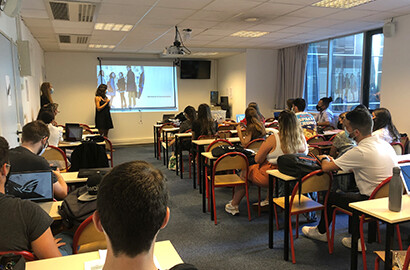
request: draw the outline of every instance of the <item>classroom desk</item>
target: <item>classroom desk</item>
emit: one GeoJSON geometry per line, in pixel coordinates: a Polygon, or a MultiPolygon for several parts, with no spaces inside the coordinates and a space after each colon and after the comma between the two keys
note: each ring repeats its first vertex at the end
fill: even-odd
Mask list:
{"type": "Polygon", "coordinates": [[[65,182],[68,184],[85,183],[87,180],[87,178],[78,178],[78,173],[80,172],[63,172],[61,174],[65,182]]]}
{"type": "MultiPolygon", "coordinates": [[[[76,141],[72,142],[66,141],[60,141],[58,145],[58,147],[62,149],[69,148],[74,148],[80,145],[81,145],[82,141],[76,141]]],[[[105,141],[101,141],[103,142],[97,142],[98,145],[105,145],[105,141]]],[[[83,140],[85,140],[89,135],[85,135],[84,137],[83,135],[83,140]]],[[[90,136],[94,136],[96,135],[92,135],[90,136]]]]}
{"type": "MultiPolygon", "coordinates": [[[[99,251],[93,251],[95,252],[90,252],[79,254],[55,258],[26,262],[26,270],[52,270],[56,269],[61,270],[84,270],[84,262],[91,261],[100,259],[99,251]]],[[[154,255],[160,265],[161,269],[168,269],[172,267],[177,264],[184,263],[180,257],[174,247],[170,241],[161,241],[155,243],[154,250],[154,255]]]]}
{"type": "Polygon", "coordinates": [[[190,132],[186,132],[188,133],[178,133],[174,134],[175,138],[175,147],[177,155],[176,164],[176,175],[180,174],[181,179],[183,179],[183,166],[182,147],[182,141],[185,140],[191,140],[192,136],[192,133],[190,132]],[[179,156],[179,161],[178,159],[179,156]]]}
{"type": "MultiPolygon", "coordinates": [[[[205,151],[204,150],[205,145],[209,145],[210,144],[218,138],[215,139],[211,138],[213,139],[193,140],[192,141],[193,146],[192,148],[198,155],[198,162],[197,160],[196,162],[194,157],[193,185],[195,189],[196,187],[196,175],[199,180],[201,180],[201,169],[202,163],[200,159],[202,158],[201,153],[205,151]],[[196,168],[197,170],[197,175],[196,174],[196,168]],[[197,164],[194,163],[197,162],[197,164]]],[[[236,143],[240,142],[240,141],[239,137],[235,137],[225,139],[232,143],[236,143]]],[[[199,188],[199,192],[202,193],[202,186],[200,182],[199,188]]]]}
{"type": "Polygon", "coordinates": [[[169,157],[169,153],[168,138],[168,134],[171,133],[175,133],[179,131],[179,127],[174,127],[176,128],[163,128],[162,131],[162,138],[165,138],[165,142],[164,140],[161,145],[164,150],[163,149],[163,153],[164,159],[163,160],[164,166],[165,164],[168,169],[169,157]]]}
{"type": "MultiPolygon", "coordinates": [[[[269,189],[268,193],[269,199],[269,248],[273,249],[273,211],[274,213],[273,206],[273,181],[275,177],[277,181],[280,180],[284,182],[284,188],[285,198],[290,197],[290,183],[298,180],[297,178],[284,174],[275,169],[276,170],[267,170],[266,172],[269,176],[269,189]]],[[[284,220],[285,218],[284,233],[284,260],[288,261],[289,257],[289,200],[285,199],[284,220]]],[[[276,189],[275,189],[277,194],[277,187],[276,189]]]]}
{"type": "Polygon", "coordinates": [[[364,214],[370,216],[386,223],[385,264],[383,269],[392,269],[391,247],[391,243],[393,242],[394,234],[394,225],[400,223],[410,221],[410,197],[407,195],[402,195],[402,208],[400,212],[393,212],[388,210],[388,197],[351,203],[348,205],[354,209],[353,214],[352,227],[351,262],[351,269],[357,269],[358,242],[359,236],[359,215],[364,214]]]}
{"type": "MultiPolygon", "coordinates": [[[[203,190],[202,194],[202,198],[203,212],[206,213],[206,181],[208,181],[208,179],[205,179],[205,173],[207,165],[206,166],[205,161],[206,157],[209,161],[210,163],[209,167],[210,167],[212,171],[214,161],[218,159],[217,158],[213,156],[211,152],[203,152],[201,153],[202,157],[202,170],[203,168],[202,175],[203,179],[199,182],[202,186],[202,190],[203,190]]],[[[209,198],[211,205],[210,204],[211,213],[211,220],[214,220],[213,203],[212,197],[209,198]]],[[[210,196],[212,196],[212,192],[210,192],[210,196]]]]}
{"type": "Polygon", "coordinates": [[[59,213],[58,212],[58,208],[62,203],[62,201],[58,201],[54,202],[42,202],[37,204],[46,212],[50,215],[50,217],[54,219],[55,220],[61,220],[61,217],[59,213]]]}
{"type": "Polygon", "coordinates": [[[158,151],[158,132],[160,128],[163,125],[161,124],[155,124],[153,127],[154,135],[153,133],[154,137],[153,135],[154,141],[154,157],[158,159],[159,158],[158,151]]]}

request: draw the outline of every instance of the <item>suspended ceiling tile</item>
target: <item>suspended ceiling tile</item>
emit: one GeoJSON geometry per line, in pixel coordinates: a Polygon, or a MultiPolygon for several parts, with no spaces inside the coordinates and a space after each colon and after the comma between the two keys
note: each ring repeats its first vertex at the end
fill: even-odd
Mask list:
{"type": "Polygon", "coordinates": [[[205,7],[204,10],[213,11],[227,11],[236,13],[251,9],[261,4],[259,2],[242,0],[214,0],[214,1],[205,7]]]}
{"type": "Polygon", "coordinates": [[[305,17],[286,16],[281,16],[267,21],[263,23],[267,24],[282,25],[289,26],[296,25],[310,21],[313,18],[305,17]]]}
{"type": "Polygon", "coordinates": [[[314,7],[308,6],[310,7],[305,7],[293,12],[292,12],[287,15],[292,16],[298,17],[313,18],[318,18],[333,14],[340,12],[340,9],[325,8],[319,7],[314,7]]]}
{"type": "Polygon", "coordinates": [[[372,15],[376,13],[375,11],[360,10],[352,9],[346,9],[348,10],[343,10],[335,14],[328,16],[324,17],[328,19],[342,20],[349,21],[349,20],[360,19],[360,18],[372,15]]]}
{"type": "Polygon", "coordinates": [[[200,9],[204,7],[213,1],[213,0],[165,0],[161,0],[158,4],[159,7],[175,8],[186,9],[200,9]]]}
{"type": "Polygon", "coordinates": [[[252,26],[248,28],[246,28],[246,30],[253,31],[262,31],[273,32],[278,31],[287,27],[288,26],[280,25],[274,25],[264,24],[260,24],[258,25],[252,26]]]}
{"type": "Polygon", "coordinates": [[[170,18],[175,19],[185,19],[189,17],[194,14],[197,10],[189,9],[179,9],[173,8],[155,7],[144,17],[147,19],[154,19],[158,21],[162,21],[161,20],[170,18]]]}
{"type": "Polygon", "coordinates": [[[315,28],[313,27],[294,26],[293,26],[289,27],[282,29],[276,32],[283,33],[290,33],[297,34],[309,32],[315,30],[315,28]]]}
{"type": "Polygon", "coordinates": [[[209,28],[213,27],[218,24],[218,22],[212,21],[200,20],[189,19],[185,20],[177,25],[185,28],[190,28],[194,31],[197,31],[197,28],[209,28]]]}
{"type": "Polygon", "coordinates": [[[213,35],[202,34],[195,36],[191,39],[194,41],[214,41],[219,39],[223,37],[224,36],[218,35],[213,35]]]}
{"type": "Polygon", "coordinates": [[[36,18],[49,19],[49,16],[46,10],[44,9],[25,9],[20,11],[20,15],[24,18],[36,18]]]}
{"type": "Polygon", "coordinates": [[[216,11],[200,10],[190,17],[188,18],[190,19],[201,20],[212,21],[221,22],[228,19],[234,17],[232,16],[238,15],[234,12],[230,11],[216,11]]]}
{"type": "Polygon", "coordinates": [[[88,34],[90,35],[94,29],[94,23],[76,22],[70,22],[58,20],[53,20],[52,23],[53,28],[56,33],[62,33],[83,34],[88,34]]]}
{"type": "Polygon", "coordinates": [[[356,7],[357,9],[362,10],[362,9],[367,10],[381,11],[381,12],[395,9],[402,8],[408,6],[410,6],[410,4],[408,0],[390,0],[384,1],[378,0],[376,1],[370,2],[356,7]]]}
{"type": "Polygon", "coordinates": [[[268,2],[258,6],[248,11],[243,12],[246,15],[250,15],[260,16],[264,18],[271,18],[283,15],[300,9],[303,8],[303,5],[286,4],[280,3],[272,3],[268,2]]]}
{"type": "Polygon", "coordinates": [[[97,16],[97,22],[101,22],[106,23],[108,22],[121,23],[125,21],[130,21],[135,22],[145,14],[151,7],[146,5],[136,7],[132,5],[124,5],[106,4],[102,5],[97,16]]]}
{"type": "Polygon", "coordinates": [[[314,19],[303,23],[303,26],[312,27],[326,27],[331,26],[337,24],[343,23],[343,20],[339,20],[328,18],[317,18],[319,19],[314,19]]]}

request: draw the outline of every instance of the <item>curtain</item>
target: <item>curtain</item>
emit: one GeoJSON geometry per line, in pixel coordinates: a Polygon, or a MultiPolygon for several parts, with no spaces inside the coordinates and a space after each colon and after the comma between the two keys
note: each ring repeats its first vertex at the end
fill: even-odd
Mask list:
{"type": "Polygon", "coordinates": [[[305,74],[307,55],[308,48],[308,44],[303,44],[292,47],[280,49],[278,53],[278,69],[277,84],[275,94],[276,99],[275,103],[277,108],[286,108],[286,103],[287,99],[292,98],[302,98],[303,94],[305,79],[305,74]]]}

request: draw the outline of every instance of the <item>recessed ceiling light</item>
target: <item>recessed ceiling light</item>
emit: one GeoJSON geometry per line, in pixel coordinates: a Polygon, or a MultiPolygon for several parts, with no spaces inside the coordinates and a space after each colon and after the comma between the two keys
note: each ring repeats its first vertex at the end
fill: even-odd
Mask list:
{"type": "Polygon", "coordinates": [[[107,23],[106,25],[105,23],[104,30],[112,30],[113,26],[114,28],[114,23],[107,23]]]}
{"type": "Polygon", "coordinates": [[[256,22],[260,20],[260,18],[256,17],[247,17],[249,18],[245,18],[244,21],[247,22],[256,22]]]}
{"type": "Polygon", "coordinates": [[[125,25],[124,25],[121,30],[122,31],[130,31],[133,27],[133,25],[127,25],[129,24],[125,25]]]}
{"type": "Polygon", "coordinates": [[[94,29],[99,30],[103,30],[104,26],[104,23],[96,23],[94,27],[94,29]]]}
{"type": "Polygon", "coordinates": [[[88,47],[90,48],[94,48],[95,46],[95,44],[89,44],[88,47]]]}
{"type": "Polygon", "coordinates": [[[376,0],[322,0],[311,5],[317,7],[333,8],[337,8],[346,9],[350,8],[364,4],[375,1],[376,0]]]}
{"type": "Polygon", "coordinates": [[[229,36],[240,37],[251,37],[253,38],[260,37],[269,33],[270,32],[253,31],[239,31],[237,32],[232,34],[229,36]]]}
{"type": "Polygon", "coordinates": [[[114,31],[119,31],[123,28],[124,24],[115,24],[113,28],[111,29],[114,31]]]}
{"type": "Polygon", "coordinates": [[[111,49],[115,48],[115,45],[109,45],[108,49],[109,48],[111,49]]]}
{"type": "Polygon", "coordinates": [[[95,44],[95,48],[101,48],[103,46],[101,44],[97,44],[96,46],[95,44]]]}

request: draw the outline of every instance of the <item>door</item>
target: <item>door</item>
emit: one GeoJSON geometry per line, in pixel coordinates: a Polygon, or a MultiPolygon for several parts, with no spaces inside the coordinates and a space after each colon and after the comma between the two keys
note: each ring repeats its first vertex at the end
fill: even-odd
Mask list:
{"type": "Polygon", "coordinates": [[[19,145],[17,132],[18,128],[18,124],[16,100],[16,83],[14,71],[12,42],[1,33],[0,34],[0,73],[0,135],[6,138],[9,143],[10,147],[15,147],[19,145]]]}

